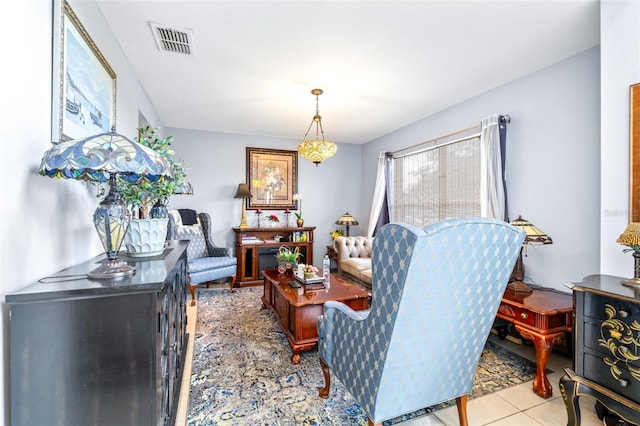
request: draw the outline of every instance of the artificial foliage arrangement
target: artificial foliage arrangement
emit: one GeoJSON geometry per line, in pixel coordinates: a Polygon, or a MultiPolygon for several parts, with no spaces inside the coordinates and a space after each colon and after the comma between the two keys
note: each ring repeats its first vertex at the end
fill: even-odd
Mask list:
{"type": "Polygon", "coordinates": [[[318,271],[318,268],[312,265],[306,264],[302,266],[302,270],[305,278],[314,277],[318,271]]]}
{"type": "Polygon", "coordinates": [[[269,221],[270,222],[273,224],[279,223],[279,219],[277,215],[273,214],[272,214],[267,217],[267,218],[269,221]]]}
{"type": "Polygon", "coordinates": [[[175,194],[178,189],[184,184],[187,174],[187,170],[183,164],[174,159],[175,152],[170,148],[173,141],[173,136],[168,136],[163,138],[159,136],[156,129],[150,126],[138,128],[138,135],[137,142],[158,152],[169,162],[173,169],[173,178],[154,182],[130,183],[118,178],[117,185],[118,190],[123,201],[131,208],[138,208],[140,217],[143,218],[147,217],[150,207],[155,203],[159,201],[165,205],[170,196],[175,194]]]}
{"type": "Polygon", "coordinates": [[[281,246],[278,251],[276,255],[277,260],[280,262],[293,264],[297,263],[299,258],[304,256],[299,250],[299,247],[296,246],[294,250],[292,250],[285,246],[281,246]]]}
{"type": "Polygon", "coordinates": [[[334,240],[338,237],[343,236],[345,235],[344,230],[340,229],[336,229],[335,231],[330,232],[330,234],[332,238],[332,240],[334,240]]]}

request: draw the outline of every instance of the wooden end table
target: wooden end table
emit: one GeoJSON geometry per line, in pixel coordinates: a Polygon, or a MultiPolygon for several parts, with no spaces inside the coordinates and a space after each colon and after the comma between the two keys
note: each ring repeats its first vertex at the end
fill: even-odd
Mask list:
{"type": "Polygon", "coordinates": [[[301,284],[301,288],[292,288],[289,283],[296,280],[293,275],[279,274],[277,270],[268,269],[262,271],[264,279],[264,292],[262,298],[262,308],[269,308],[276,316],[280,325],[288,340],[293,353],[291,360],[293,364],[298,364],[301,359],[300,352],[312,349],[318,341],[317,326],[317,319],[323,312],[323,304],[327,301],[340,301],[355,310],[364,310],[369,308],[369,292],[356,285],[330,274],[330,285],[326,288],[314,289],[310,287],[306,288],[301,284]]]}
{"type": "Polygon", "coordinates": [[[554,345],[561,342],[563,336],[572,329],[572,312],[573,302],[571,294],[533,287],[531,291],[522,291],[506,290],[497,313],[497,317],[512,323],[516,329],[524,338],[532,340],[535,348],[537,372],[533,382],[533,392],[544,398],[549,398],[552,394],[552,387],[547,378],[546,369],[548,360],[554,345]]]}

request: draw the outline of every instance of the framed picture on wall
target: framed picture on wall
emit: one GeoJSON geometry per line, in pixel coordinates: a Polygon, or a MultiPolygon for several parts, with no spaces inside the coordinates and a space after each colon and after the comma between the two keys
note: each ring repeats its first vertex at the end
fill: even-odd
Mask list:
{"type": "Polygon", "coordinates": [[[53,96],[53,118],[52,141],[56,143],[110,131],[115,126],[116,116],[116,75],[70,6],[67,1],[56,1],[54,14],[57,18],[54,23],[54,49],[53,96]]]}
{"type": "Polygon", "coordinates": [[[297,151],[293,151],[246,147],[246,170],[251,196],[248,200],[247,209],[295,209],[295,202],[292,195],[297,192],[297,151]]]}

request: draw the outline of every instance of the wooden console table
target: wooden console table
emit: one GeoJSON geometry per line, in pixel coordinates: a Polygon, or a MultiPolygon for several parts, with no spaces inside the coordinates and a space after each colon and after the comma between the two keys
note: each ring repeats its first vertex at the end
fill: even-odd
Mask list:
{"type": "Polygon", "coordinates": [[[236,286],[241,287],[263,284],[261,270],[278,267],[275,255],[279,247],[286,246],[292,249],[298,247],[303,256],[301,261],[313,265],[313,248],[315,227],[260,227],[244,228],[234,227],[235,239],[235,254],[237,261],[236,286]],[[275,237],[282,237],[281,241],[276,241],[275,237]]]}
{"type": "Polygon", "coordinates": [[[369,293],[358,286],[330,274],[330,284],[327,288],[315,289],[306,289],[304,285],[299,288],[293,288],[289,286],[290,282],[295,281],[294,275],[279,274],[277,270],[264,270],[263,274],[264,278],[264,292],[262,298],[263,308],[269,308],[276,316],[280,325],[288,340],[293,352],[291,359],[293,364],[298,364],[301,359],[300,352],[312,349],[318,341],[317,326],[317,319],[323,312],[323,305],[327,300],[340,301],[355,310],[369,309],[369,293]]]}
{"type": "Polygon", "coordinates": [[[533,382],[533,391],[544,399],[552,396],[552,387],[547,378],[546,369],[548,360],[554,345],[559,342],[566,333],[571,331],[572,325],[572,298],[570,294],[533,287],[531,291],[522,291],[506,290],[497,313],[497,317],[512,323],[520,334],[525,338],[533,341],[536,353],[536,361],[537,369],[536,376],[533,382]]]}

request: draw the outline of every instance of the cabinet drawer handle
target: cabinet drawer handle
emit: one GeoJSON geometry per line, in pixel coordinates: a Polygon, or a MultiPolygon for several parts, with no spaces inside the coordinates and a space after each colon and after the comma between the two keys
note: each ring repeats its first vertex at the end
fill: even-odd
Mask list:
{"type": "Polygon", "coordinates": [[[624,379],[619,379],[618,382],[621,387],[626,387],[628,384],[628,380],[624,379]]]}
{"type": "Polygon", "coordinates": [[[628,312],[624,310],[620,310],[619,312],[619,316],[622,318],[626,318],[630,315],[629,314],[628,312]]]}
{"type": "Polygon", "coordinates": [[[527,314],[529,313],[524,312],[520,313],[520,315],[521,319],[525,319],[524,320],[528,319],[529,315],[527,314]]]}

